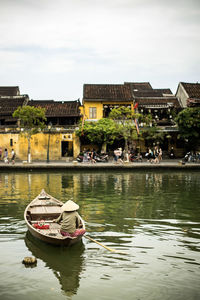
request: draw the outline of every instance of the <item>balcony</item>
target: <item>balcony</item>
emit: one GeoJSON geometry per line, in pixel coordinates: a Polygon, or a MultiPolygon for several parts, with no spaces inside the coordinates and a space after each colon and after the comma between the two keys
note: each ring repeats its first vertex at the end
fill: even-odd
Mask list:
{"type": "MultiPolygon", "coordinates": [[[[53,125],[51,129],[51,132],[74,132],[78,127],[78,125],[74,124],[76,125],[53,125]]],[[[18,125],[0,125],[0,133],[17,133],[21,132],[21,128],[18,127],[18,125]]],[[[43,133],[49,132],[48,127],[44,129],[43,133]]]]}

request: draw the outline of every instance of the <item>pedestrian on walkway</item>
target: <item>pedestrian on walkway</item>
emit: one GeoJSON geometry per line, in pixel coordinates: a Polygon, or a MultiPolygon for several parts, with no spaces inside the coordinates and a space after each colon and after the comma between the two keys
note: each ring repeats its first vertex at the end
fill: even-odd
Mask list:
{"type": "Polygon", "coordinates": [[[95,161],[96,157],[96,153],[94,147],[91,152],[90,159],[91,163],[96,163],[96,159],[95,161]]]}
{"type": "Polygon", "coordinates": [[[119,149],[118,147],[118,162],[119,160],[122,164],[123,162],[123,154],[121,146],[119,149]]]}
{"type": "Polygon", "coordinates": [[[6,149],[5,147],[4,154],[4,162],[9,164],[8,153],[7,147],[6,149]]]}
{"type": "Polygon", "coordinates": [[[158,151],[158,157],[160,163],[162,159],[162,148],[160,147],[158,151]]]}
{"type": "Polygon", "coordinates": [[[147,162],[153,163],[152,162],[154,158],[154,154],[151,148],[148,149],[147,162]]]}
{"type": "Polygon", "coordinates": [[[154,162],[155,164],[160,162],[159,157],[159,150],[157,146],[155,146],[154,151],[154,155],[155,159],[154,157],[154,162]]]}
{"type": "Polygon", "coordinates": [[[159,155],[158,147],[156,145],[153,150],[153,156],[150,162],[152,163],[156,163],[154,164],[159,163],[158,155],[159,155]]]}
{"type": "Polygon", "coordinates": [[[119,156],[118,149],[115,149],[114,152],[114,160],[117,164],[119,156]]]}
{"type": "Polygon", "coordinates": [[[15,153],[14,149],[12,149],[11,154],[11,158],[12,164],[15,164],[15,153]]]}
{"type": "Polygon", "coordinates": [[[83,156],[83,161],[84,163],[88,162],[88,158],[89,154],[88,156],[88,150],[87,152],[85,148],[84,147],[83,156]]]}

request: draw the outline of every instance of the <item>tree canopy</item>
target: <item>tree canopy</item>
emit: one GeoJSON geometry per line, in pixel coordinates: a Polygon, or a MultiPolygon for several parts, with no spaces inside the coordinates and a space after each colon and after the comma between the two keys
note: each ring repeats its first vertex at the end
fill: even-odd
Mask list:
{"type": "Polygon", "coordinates": [[[160,132],[156,126],[153,127],[148,127],[143,129],[142,134],[143,139],[145,139],[149,145],[150,146],[152,146],[153,143],[162,143],[164,139],[166,134],[164,133],[166,132],[161,131],[160,132]]]}
{"type": "Polygon", "coordinates": [[[85,140],[98,145],[99,147],[103,145],[103,143],[110,144],[112,144],[118,133],[115,122],[113,120],[104,118],[102,119],[101,119],[96,122],[91,122],[85,121],[84,125],[83,127],[80,123],[80,128],[76,131],[76,135],[80,137],[80,140],[85,140]]]}
{"type": "Polygon", "coordinates": [[[19,119],[20,121],[20,128],[21,126],[24,130],[26,132],[32,135],[33,134],[37,133],[39,129],[43,129],[45,125],[44,121],[46,121],[45,113],[45,109],[43,108],[30,106],[26,105],[28,106],[19,107],[14,111],[13,116],[14,117],[19,119]]]}
{"type": "Polygon", "coordinates": [[[136,113],[129,108],[124,106],[122,106],[118,108],[113,109],[110,113],[108,117],[115,121],[119,133],[124,139],[126,152],[128,149],[128,142],[130,142],[135,139],[138,139],[140,134],[139,135],[139,130],[137,130],[136,124],[142,117],[140,114],[136,113]]]}
{"type": "Polygon", "coordinates": [[[177,116],[175,120],[177,123],[179,130],[180,134],[180,138],[185,139],[183,140],[188,140],[188,145],[189,143],[192,148],[196,148],[196,146],[200,143],[199,138],[200,140],[200,108],[198,107],[196,108],[187,108],[181,111],[177,116]]]}
{"type": "Polygon", "coordinates": [[[20,127],[23,129],[22,134],[27,138],[28,142],[28,162],[31,162],[30,153],[31,143],[30,145],[31,136],[37,133],[45,127],[45,123],[46,119],[45,114],[45,110],[44,108],[29,106],[22,106],[24,107],[19,107],[14,111],[13,116],[14,118],[18,118],[20,122],[20,127]]]}

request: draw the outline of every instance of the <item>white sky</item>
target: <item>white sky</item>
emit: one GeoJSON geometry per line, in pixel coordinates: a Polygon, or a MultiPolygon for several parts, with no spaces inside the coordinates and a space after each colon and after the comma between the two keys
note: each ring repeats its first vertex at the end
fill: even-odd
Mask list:
{"type": "Polygon", "coordinates": [[[138,82],[149,81],[154,88],[170,88],[174,94],[180,81],[191,82],[200,82],[200,0],[195,0],[0,0],[0,86],[11,86],[19,85],[21,94],[28,94],[31,99],[75,100],[78,98],[82,99],[83,83],[122,84],[126,81],[138,82]]]}

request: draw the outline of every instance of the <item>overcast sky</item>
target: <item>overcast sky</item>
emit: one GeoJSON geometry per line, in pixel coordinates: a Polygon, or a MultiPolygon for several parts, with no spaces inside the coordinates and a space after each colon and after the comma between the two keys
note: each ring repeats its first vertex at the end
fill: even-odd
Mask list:
{"type": "Polygon", "coordinates": [[[180,81],[191,82],[200,81],[200,0],[195,0],[0,0],[0,86],[12,86],[18,85],[22,94],[28,94],[31,99],[75,100],[82,97],[83,83],[116,84],[122,84],[126,81],[138,82],[149,81],[154,88],[170,88],[174,94],[180,81]]]}

